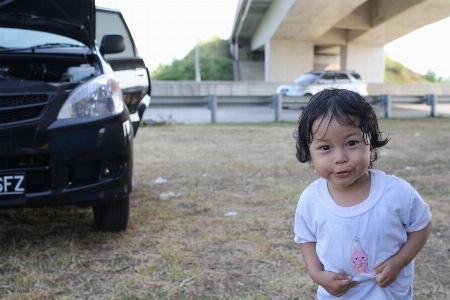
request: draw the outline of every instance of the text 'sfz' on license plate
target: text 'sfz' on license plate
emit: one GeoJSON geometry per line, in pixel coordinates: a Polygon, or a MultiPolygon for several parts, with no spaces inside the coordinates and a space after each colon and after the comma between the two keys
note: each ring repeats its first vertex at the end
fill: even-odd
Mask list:
{"type": "Polygon", "coordinates": [[[25,203],[25,173],[9,173],[5,174],[0,172],[0,205],[6,205],[21,204],[25,203]]]}

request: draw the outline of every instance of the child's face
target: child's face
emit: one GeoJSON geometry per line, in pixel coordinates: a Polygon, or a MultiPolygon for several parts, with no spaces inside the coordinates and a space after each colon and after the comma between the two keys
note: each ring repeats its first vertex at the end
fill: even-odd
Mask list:
{"type": "MultiPolygon", "coordinates": [[[[364,180],[370,180],[368,169],[370,163],[371,155],[370,145],[366,145],[363,134],[361,129],[351,124],[347,125],[343,125],[334,119],[330,121],[330,117],[326,115],[323,119],[319,117],[313,124],[313,140],[310,146],[310,153],[312,162],[318,175],[328,180],[328,184],[334,188],[343,192],[348,191],[352,188],[357,186],[357,184],[367,182],[364,180]]],[[[354,121],[358,126],[359,119],[354,121]]]]}

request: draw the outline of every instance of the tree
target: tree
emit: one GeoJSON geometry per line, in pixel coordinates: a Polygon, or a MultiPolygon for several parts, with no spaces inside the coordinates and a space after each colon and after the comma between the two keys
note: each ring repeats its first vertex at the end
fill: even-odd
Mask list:
{"type": "MultiPolygon", "coordinates": [[[[233,64],[233,60],[229,51],[229,42],[226,40],[221,40],[217,36],[199,44],[199,62],[201,73],[201,77],[202,81],[221,80],[226,81],[230,81],[234,80],[233,64]]],[[[157,69],[151,74],[153,79],[160,80],[195,80],[195,49],[192,49],[182,60],[175,60],[169,65],[159,65],[157,69]]]]}
{"type": "Polygon", "coordinates": [[[425,75],[423,75],[423,79],[424,78],[429,81],[432,82],[438,82],[440,81],[437,77],[434,71],[430,70],[429,69],[425,75]]]}

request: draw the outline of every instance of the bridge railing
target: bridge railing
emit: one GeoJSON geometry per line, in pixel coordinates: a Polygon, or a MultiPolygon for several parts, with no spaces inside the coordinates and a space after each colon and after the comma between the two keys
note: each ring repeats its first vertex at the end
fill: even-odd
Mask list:
{"type": "MultiPolygon", "coordinates": [[[[311,97],[309,96],[285,96],[278,94],[268,96],[221,96],[215,95],[193,96],[180,97],[164,96],[152,96],[150,104],[150,108],[155,107],[204,107],[211,111],[211,122],[216,124],[216,117],[218,108],[228,106],[270,106],[274,111],[274,121],[279,121],[282,113],[282,109],[292,107],[301,108],[307,105],[311,97]]],[[[385,94],[367,97],[372,104],[379,104],[384,110],[384,116],[389,119],[392,115],[392,104],[425,104],[430,106],[430,116],[436,116],[436,105],[439,103],[450,103],[450,95],[438,96],[431,94],[415,96],[401,96],[385,94]]]]}

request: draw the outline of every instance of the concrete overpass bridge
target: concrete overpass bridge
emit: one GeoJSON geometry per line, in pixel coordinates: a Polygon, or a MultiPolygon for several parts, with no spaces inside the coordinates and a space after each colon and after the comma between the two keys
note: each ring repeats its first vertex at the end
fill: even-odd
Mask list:
{"type": "Polygon", "coordinates": [[[358,71],[368,83],[382,83],[384,79],[384,45],[426,25],[433,23],[450,16],[450,0],[239,0],[230,42],[231,51],[235,59],[235,78],[240,81],[249,80],[260,80],[268,82],[292,81],[300,75],[314,69],[345,69],[358,71]]]}

